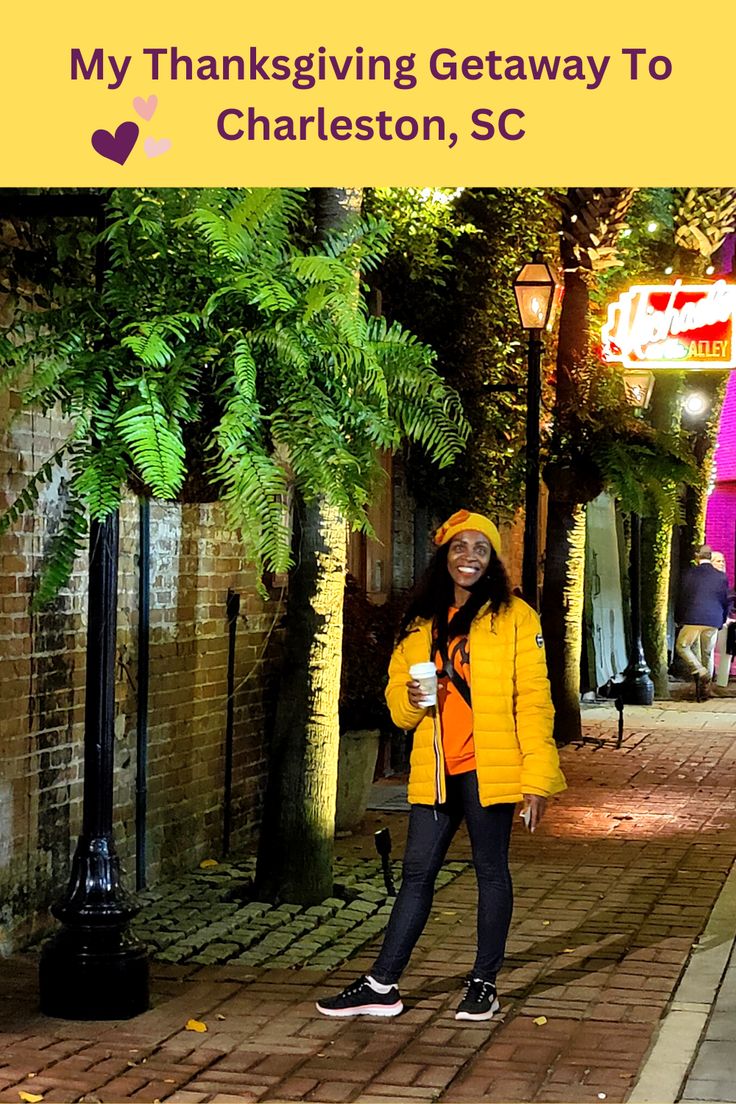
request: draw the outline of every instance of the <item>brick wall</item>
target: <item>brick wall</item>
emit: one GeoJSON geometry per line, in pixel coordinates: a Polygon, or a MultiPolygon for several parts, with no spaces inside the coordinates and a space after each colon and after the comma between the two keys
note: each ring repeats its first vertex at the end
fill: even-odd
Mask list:
{"type": "MultiPolygon", "coordinates": [[[[177,505],[151,504],[151,604],[148,781],[148,878],[150,883],[207,857],[219,855],[222,836],[228,633],[226,603],[229,586],[241,595],[235,658],[232,848],[249,843],[257,830],[265,781],[267,736],[277,679],[282,608],[277,598],[265,603],[256,592],[253,568],[245,562],[237,537],[227,529],[220,505],[177,505]]],[[[0,784],[0,948],[7,951],[43,929],[49,921],[47,906],[66,885],[70,855],[80,828],[86,628],[86,555],[79,558],[71,581],[49,610],[31,619],[27,600],[64,493],[63,473],[44,496],[43,507],[0,541],[0,728],[3,750],[0,784]]],[[[138,557],[139,547],[138,502],[130,497],[121,510],[115,741],[115,834],[130,888],[134,886],[136,753],[138,557]]],[[[51,451],[63,428],[59,422],[25,413],[7,430],[17,400],[6,392],[0,403],[0,487],[4,503],[13,500],[25,482],[25,474],[51,451]]]]}

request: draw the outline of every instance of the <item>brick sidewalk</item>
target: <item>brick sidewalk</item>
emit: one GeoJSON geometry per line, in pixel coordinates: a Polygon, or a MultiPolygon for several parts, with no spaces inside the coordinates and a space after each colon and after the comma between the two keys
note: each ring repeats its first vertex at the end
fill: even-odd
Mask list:
{"type": "MultiPolygon", "coordinates": [[[[473,873],[467,870],[439,892],[431,919],[401,986],[408,1011],[393,1021],[333,1021],[315,1015],[314,996],[341,987],[372,962],[375,941],[332,975],[312,969],[257,969],[233,962],[220,966],[158,964],[154,968],[154,1008],[125,1024],[73,1023],[47,1019],[36,1012],[36,962],[28,955],[0,963],[2,1043],[0,1100],[19,1102],[19,1090],[43,1096],[44,1101],[323,1101],[544,1101],[624,1101],[649,1047],[656,1026],[728,872],[736,849],[736,814],[727,808],[736,778],[736,741],[730,713],[714,711],[697,730],[652,724],[627,735],[623,749],[591,744],[562,750],[570,787],[534,838],[516,830],[512,851],[516,904],[506,966],[500,978],[502,1013],[488,1025],[458,1024],[453,1017],[462,977],[473,961],[475,890],[473,873]],[[189,1018],[205,1021],[207,1033],[184,1030],[189,1018]]],[[[365,836],[340,844],[343,855],[370,856],[373,827],[387,822],[398,841],[406,818],[401,813],[370,817],[365,836]]],[[[609,719],[595,713],[586,715],[587,731],[611,736],[609,719]]],[[[679,706],[676,718],[696,722],[695,706],[679,706]]],[[[463,835],[451,856],[460,861],[469,855],[463,835]]]]}

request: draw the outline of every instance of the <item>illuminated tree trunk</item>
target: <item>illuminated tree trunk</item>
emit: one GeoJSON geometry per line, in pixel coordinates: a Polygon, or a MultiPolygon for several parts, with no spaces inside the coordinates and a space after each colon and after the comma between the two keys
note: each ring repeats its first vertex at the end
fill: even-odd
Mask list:
{"type": "Polygon", "coordinates": [[[596,278],[594,274],[610,261],[606,256],[614,247],[634,194],[632,189],[571,188],[555,199],[561,210],[560,249],[565,285],[558,340],[554,439],[552,453],[557,458],[544,470],[549,496],[542,617],[553,698],[556,707],[555,738],[562,744],[581,735],[579,691],[584,597],[585,505],[603,490],[601,475],[576,411],[584,408],[592,369],[589,345],[589,288],[596,278]]]}
{"type": "Polygon", "coordinates": [[[584,573],[586,526],[584,505],[562,497],[559,490],[549,499],[542,613],[547,661],[555,710],[555,738],[558,743],[566,743],[581,737],[580,695],[580,671],[584,602],[584,573]]]}
{"type": "Polygon", "coordinates": [[[339,512],[320,501],[306,506],[300,501],[295,512],[297,565],[290,578],[283,674],[270,756],[269,786],[260,839],[256,880],[258,896],[313,905],[331,894],[339,732],[338,713],[346,554],[346,524],[339,512]]]}
{"type": "MultiPolygon", "coordinates": [[[[269,767],[269,780],[259,843],[255,888],[259,898],[313,904],[331,895],[339,739],[338,706],[342,657],[343,605],[347,551],[346,519],[323,499],[306,505],[297,493],[295,504],[295,565],[289,580],[285,649],[269,767]]],[[[360,211],[361,191],[356,189],[317,189],[317,231],[323,236],[360,211]]]]}
{"type": "Polygon", "coordinates": [[[669,699],[668,658],[668,626],[671,567],[672,525],[658,513],[655,517],[643,517],[641,525],[641,573],[642,643],[657,699],[669,699]]]}
{"type": "Polygon", "coordinates": [[[555,714],[555,739],[562,744],[581,737],[580,694],[580,671],[584,601],[585,531],[585,504],[599,493],[601,485],[590,465],[577,462],[574,456],[564,457],[569,448],[563,442],[575,439],[575,398],[576,378],[588,355],[588,275],[580,270],[563,238],[562,257],[567,273],[558,340],[555,434],[555,449],[564,458],[546,466],[545,477],[549,492],[543,592],[541,614],[555,714]]]}
{"type": "MultiPolygon", "coordinates": [[[[668,661],[668,628],[673,525],[660,514],[642,519],[641,579],[642,641],[647,662],[655,688],[655,697],[662,699],[669,699],[668,661]]],[[[682,373],[660,374],[655,384],[650,411],[651,424],[660,430],[676,434],[680,431],[681,407],[684,378],[682,373]]]]}

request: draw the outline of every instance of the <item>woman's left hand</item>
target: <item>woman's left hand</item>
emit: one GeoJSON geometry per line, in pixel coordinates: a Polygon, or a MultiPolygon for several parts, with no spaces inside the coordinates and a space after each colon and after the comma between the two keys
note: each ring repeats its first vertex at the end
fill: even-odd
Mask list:
{"type": "Polygon", "coordinates": [[[528,828],[533,832],[543,818],[547,804],[547,798],[534,794],[523,794],[523,802],[524,800],[523,812],[529,810],[530,814],[528,828]]]}

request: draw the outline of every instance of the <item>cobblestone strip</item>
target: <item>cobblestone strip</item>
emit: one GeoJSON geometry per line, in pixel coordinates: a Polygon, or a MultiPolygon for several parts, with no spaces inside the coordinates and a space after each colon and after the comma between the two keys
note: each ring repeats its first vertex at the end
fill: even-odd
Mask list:
{"type": "MultiPolygon", "coordinates": [[[[254,858],[244,860],[213,865],[139,895],[143,906],[133,926],[135,932],[150,946],[156,961],[173,964],[217,965],[235,963],[250,967],[312,967],[329,970],[339,966],[384,929],[394,899],[388,897],[377,861],[336,859],[335,884],[343,893],[310,907],[288,904],[273,906],[265,902],[247,901],[255,869],[254,858]]],[[[447,863],[437,879],[438,889],[448,884],[469,867],[465,860],[447,863]]],[[[394,881],[400,886],[400,865],[394,864],[394,881]]]]}

